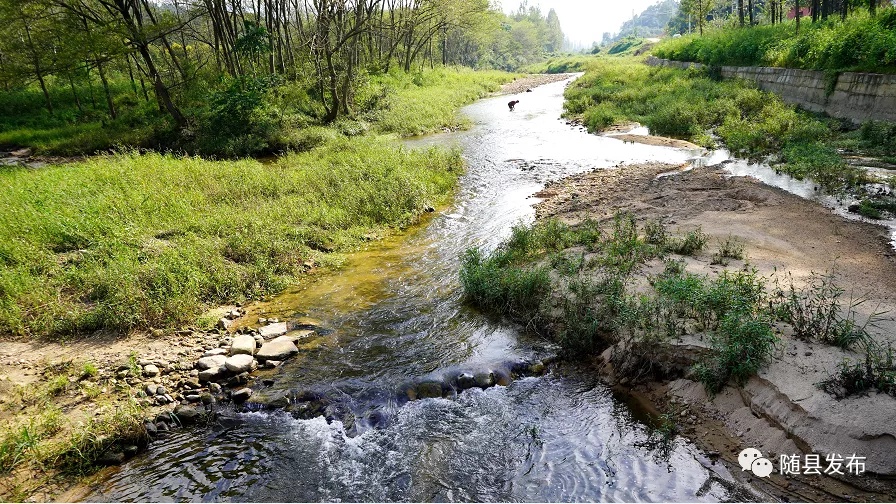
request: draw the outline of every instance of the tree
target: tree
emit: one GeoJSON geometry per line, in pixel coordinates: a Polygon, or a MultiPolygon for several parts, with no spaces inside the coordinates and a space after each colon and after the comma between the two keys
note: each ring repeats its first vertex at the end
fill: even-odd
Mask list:
{"type": "Polygon", "coordinates": [[[682,0],[681,7],[682,12],[686,13],[692,17],[697,24],[700,35],[703,36],[703,30],[709,15],[716,7],[716,0],[682,0]]]}

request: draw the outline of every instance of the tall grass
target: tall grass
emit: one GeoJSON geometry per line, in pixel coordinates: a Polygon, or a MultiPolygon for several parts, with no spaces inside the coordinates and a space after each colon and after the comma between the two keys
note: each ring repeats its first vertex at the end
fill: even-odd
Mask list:
{"type": "Polygon", "coordinates": [[[896,9],[889,8],[872,17],[865,12],[859,12],[842,21],[834,17],[825,22],[812,23],[803,22],[797,34],[795,23],[784,23],[773,26],[759,26],[744,28],[726,28],[706,31],[702,37],[696,34],[665,40],[653,48],[653,55],[673,60],[697,62],[717,66],[772,66],[832,71],[896,72],[896,9]]]}
{"type": "Polygon", "coordinates": [[[460,67],[441,67],[409,73],[394,70],[386,74],[361,74],[352,105],[354,112],[332,125],[322,125],[323,106],[315,99],[311,84],[301,79],[290,81],[266,77],[225,78],[195,85],[179,94],[183,110],[190,119],[190,127],[179,132],[157,108],[132,91],[123,76],[113,76],[112,90],[119,117],[110,120],[101,96],[95,96],[96,107],[86,102],[89,90],[77,88],[82,104],[79,110],[66,83],[51,80],[50,89],[55,108],[52,114],[45,108],[41,91],[35,85],[0,95],[0,147],[29,147],[44,155],[70,155],[89,154],[119,147],[142,147],[232,158],[307,149],[319,144],[320,127],[327,126],[335,133],[354,136],[372,129],[376,132],[410,136],[464,126],[456,111],[459,107],[495,90],[514,75],[497,71],[476,71],[460,67]]]}
{"type": "Polygon", "coordinates": [[[436,205],[446,200],[463,165],[458,152],[410,151],[390,145],[384,138],[336,138],[309,152],[289,155],[269,165],[255,161],[215,162],[189,156],[121,154],[94,158],[83,162],[37,170],[19,169],[0,171],[0,333],[47,336],[68,334],[102,328],[124,330],[135,327],[163,326],[191,321],[206,305],[250,299],[280,290],[297,278],[306,260],[323,257],[322,251],[347,251],[373,229],[411,224],[428,205],[436,205]]]}
{"type": "Polygon", "coordinates": [[[464,125],[462,118],[458,115],[458,108],[498,89],[501,84],[510,80],[514,75],[505,72],[481,70],[475,71],[461,66],[419,71],[409,74],[395,69],[389,73],[370,77],[367,85],[362,88],[357,99],[360,105],[368,110],[360,115],[371,121],[377,130],[402,136],[420,135],[446,129],[456,129],[464,125]]]}

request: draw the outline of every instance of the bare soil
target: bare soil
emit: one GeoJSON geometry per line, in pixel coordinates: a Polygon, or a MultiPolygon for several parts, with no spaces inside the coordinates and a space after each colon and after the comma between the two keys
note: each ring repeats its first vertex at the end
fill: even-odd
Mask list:
{"type": "MultiPolygon", "coordinates": [[[[693,168],[661,164],[642,164],[585,173],[554,182],[535,196],[545,199],[536,206],[537,219],[553,217],[574,225],[587,218],[608,220],[619,210],[632,211],[640,221],[660,218],[673,233],[681,234],[699,227],[712,238],[699,256],[685,258],[689,273],[716,274],[726,268],[710,263],[719,242],[733,236],[744,244],[745,261],[732,260],[727,269],[755,267],[763,277],[791,275],[798,286],[804,284],[813,273],[835,272],[837,284],[856,299],[866,299],[857,309],[859,322],[879,311],[889,312],[871,331],[879,343],[896,343],[896,260],[885,229],[869,223],[848,220],[815,203],[747,178],[730,177],[719,167],[693,168]]],[[[841,479],[811,476],[785,477],[779,474],[755,483],[771,495],[790,500],[823,501],[887,501],[895,497],[892,475],[896,475],[896,397],[874,392],[838,400],[817,386],[845,359],[863,363],[863,354],[792,338],[788,327],[780,327],[780,341],[773,363],[741,387],[730,387],[711,398],[700,383],[687,379],[622,388],[652,402],[660,410],[675,413],[680,430],[728,466],[736,477],[747,480],[737,463],[737,454],[746,447],[757,448],[778,465],[776,456],[809,453],[867,456],[868,475],[841,479]]],[[[688,345],[707,346],[701,335],[695,335],[688,345]]],[[[644,277],[658,266],[647,264],[644,277]]],[[[611,367],[603,368],[613,382],[611,367]]]]}
{"type": "Polygon", "coordinates": [[[515,79],[511,82],[503,85],[499,94],[512,94],[523,93],[532,88],[551,83],[565,80],[570,78],[572,74],[529,74],[522,77],[515,79]]]}

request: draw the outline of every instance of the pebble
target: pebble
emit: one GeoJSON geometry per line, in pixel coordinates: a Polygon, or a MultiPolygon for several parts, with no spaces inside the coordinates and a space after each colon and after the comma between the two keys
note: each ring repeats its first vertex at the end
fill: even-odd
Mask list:
{"type": "Polygon", "coordinates": [[[155,364],[149,364],[143,367],[143,373],[145,376],[152,377],[156,376],[160,374],[160,370],[155,364]]]}

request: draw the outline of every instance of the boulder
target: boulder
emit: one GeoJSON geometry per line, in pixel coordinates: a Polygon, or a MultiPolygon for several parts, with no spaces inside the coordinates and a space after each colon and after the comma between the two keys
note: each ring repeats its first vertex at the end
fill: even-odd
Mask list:
{"type": "Polygon", "coordinates": [[[227,359],[224,355],[215,355],[201,358],[197,361],[196,365],[196,369],[201,371],[211,369],[216,369],[222,366],[224,366],[227,359]]]}
{"type": "Polygon", "coordinates": [[[481,388],[487,388],[495,385],[495,377],[493,372],[489,371],[481,372],[475,374],[474,378],[476,385],[481,388]]]}
{"type": "Polygon", "coordinates": [[[417,397],[421,399],[430,398],[441,398],[443,394],[442,382],[436,381],[426,381],[420,383],[417,387],[417,397]]]}
{"type": "Polygon", "coordinates": [[[476,386],[476,382],[474,377],[471,373],[464,372],[457,376],[457,385],[460,390],[464,390],[472,388],[476,386]]]}
{"type": "Polygon", "coordinates": [[[221,367],[207,369],[200,372],[198,377],[200,382],[210,382],[215,381],[222,378],[226,376],[227,372],[227,368],[224,366],[219,366],[221,367]]]}
{"type": "Polygon", "coordinates": [[[225,355],[229,352],[226,349],[222,348],[215,348],[205,352],[202,357],[207,357],[219,355],[225,355]]]}
{"type": "Polygon", "coordinates": [[[157,389],[157,385],[152,383],[146,385],[145,390],[146,394],[151,397],[156,395],[157,389]]]}
{"type": "Polygon", "coordinates": [[[254,370],[257,366],[255,359],[251,355],[243,354],[237,354],[226,359],[225,366],[230,372],[238,374],[241,373],[254,370]]]}
{"type": "Polygon", "coordinates": [[[230,355],[237,355],[242,354],[253,355],[256,349],[256,342],[253,336],[246,335],[241,335],[234,338],[230,348],[230,355]]]}
{"type": "Polygon", "coordinates": [[[96,459],[96,464],[104,466],[110,466],[119,465],[124,462],[125,458],[125,454],[123,452],[113,451],[103,453],[103,454],[96,459]]]}
{"type": "Polygon", "coordinates": [[[226,318],[220,318],[216,326],[218,329],[225,330],[229,329],[229,328],[233,323],[232,321],[226,318]]]}
{"type": "Polygon", "coordinates": [[[204,417],[204,413],[205,412],[194,406],[181,404],[175,408],[174,413],[182,425],[191,425],[199,422],[204,417]]]}
{"type": "Polygon", "coordinates": [[[240,404],[246,402],[252,394],[252,390],[248,388],[242,388],[235,391],[231,394],[231,398],[235,403],[240,404]]]}
{"type": "Polygon", "coordinates": [[[258,332],[265,340],[284,335],[288,332],[288,324],[285,322],[275,323],[269,324],[260,328],[258,332]]]}
{"type": "Polygon", "coordinates": [[[282,336],[265,343],[256,355],[259,361],[264,361],[273,360],[282,361],[300,352],[290,337],[282,336]]]}
{"type": "Polygon", "coordinates": [[[160,375],[160,370],[155,364],[149,364],[143,367],[143,375],[149,377],[154,377],[160,375]]]}

